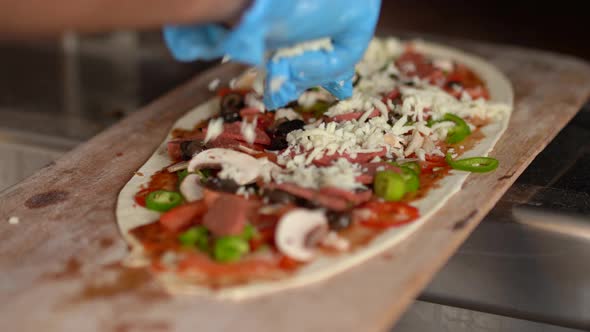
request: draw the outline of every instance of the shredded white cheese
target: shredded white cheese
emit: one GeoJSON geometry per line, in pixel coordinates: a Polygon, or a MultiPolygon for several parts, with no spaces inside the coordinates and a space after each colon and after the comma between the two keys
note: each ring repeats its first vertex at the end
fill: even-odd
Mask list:
{"type": "Polygon", "coordinates": [[[208,87],[209,91],[214,91],[218,88],[220,83],[220,79],[218,78],[216,78],[209,83],[208,87]]]}
{"type": "Polygon", "coordinates": [[[244,102],[247,107],[254,108],[259,110],[259,112],[264,113],[265,111],[265,106],[261,99],[254,93],[250,93],[246,94],[244,102]]]}
{"type": "Polygon", "coordinates": [[[319,91],[312,91],[314,90],[307,91],[301,94],[297,101],[300,106],[304,108],[310,108],[316,104],[317,102],[322,101],[328,103],[332,103],[336,100],[330,93],[323,89],[319,88],[319,91]]]}
{"type": "Polygon", "coordinates": [[[366,111],[365,107],[369,105],[368,98],[361,93],[353,93],[352,97],[346,100],[342,100],[333,106],[328,109],[325,114],[330,117],[351,113],[357,111],[366,111]]]}
{"type": "Polygon", "coordinates": [[[240,186],[236,192],[236,195],[238,195],[248,198],[251,196],[256,195],[256,191],[254,188],[250,187],[240,186]]]}
{"type": "Polygon", "coordinates": [[[243,136],[249,144],[251,144],[255,141],[256,135],[255,131],[257,120],[256,116],[252,122],[242,121],[241,124],[241,132],[243,136]]]}
{"type": "Polygon", "coordinates": [[[365,187],[355,179],[362,174],[362,172],[359,165],[351,163],[347,160],[343,158],[338,159],[332,166],[325,167],[309,166],[302,165],[299,159],[295,158],[285,165],[285,170],[275,175],[274,178],[277,183],[295,183],[299,186],[303,187],[316,189],[326,187],[332,187],[350,190],[361,189],[365,187]]]}
{"type": "Polygon", "coordinates": [[[208,142],[215,139],[220,136],[223,132],[223,122],[224,124],[223,118],[214,118],[216,119],[211,119],[208,124],[207,132],[206,133],[205,142],[208,142]]]}
{"type": "Polygon", "coordinates": [[[298,119],[302,119],[302,116],[297,112],[290,108],[282,108],[275,111],[275,120],[281,119],[294,120],[298,119]]]}
{"type": "Polygon", "coordinates": [[[433,66],[446,72],[452,72],[454,68],[454,64],[451,60],[447,59],[434,59],[432,63],[434,65],[433,66]]]}
{"type": "MultiPolygon", "coordinates": [[[[363,187],[355,180],[363,171],[360,166],[339,157],[344,155],[354,158],[363,153],[383,153],[384,157],[375,157],[370,161],[377,162],[384,160],[424,160],[429,155],[443,155],[438,143],[445,140],[449,131],[455,124],[448,121],[428,125],[428,120],[440,120],[447,112],[468,120],[474,117],[500,119],[510,110],[508,105],[490,103],[483,99],[473,100],[468,93],[459,87],[462,96],[458,99],[434,84],[415,76],[409,77],[402,73],[416,71],[415,66],[411,63],[404,64],[404,68],[398,68],[395,59],[405,51],[406,45],[394,38],[373,40],[361,62],[356,67],[356,82],[352,97],[346,100],[338,101],[324,89],[314,89],[304,92],[298,99],[299,107],[310,108],[320,101],[333,104],[324,115],[330,117],[359,113],[349,121],[325,122],[321,119],[308,119],[308,123],[303,129],[294,131],[287,135],[288,148],[277,156],[280,168],[268,161],[263,172],[265,181],[289,182],[308,188],[331,186],[348,190],[356,190],[363,187]],[[328,167],[318,167],[313,163],[325,157],[335,160],[328,167]],[[383,98],[392,93],[396,94],[395,100],[383,98]]],[[[333,46],[328,38],[281,50],[274,54],[273,60],[299,55],[308,50],[331,50],[333,46]]],[[[262,101],[262,90],[246,95],[246,106],[265,111],[262,101]]],[[[275,119],[300,120],[302,115],[289,108],[283,108],[276,111],[275,119]]],[[[447,72],[454,70],[455,63],[450,59],[432,59],[435,67],[447,72]]],[[[243,122],[241,129],[243,135],[251,143],[255,138],[255,124],[243,122]]],[[[269,87],[273,92],[280,89],[285,80],[280,77],[270,82],[269,87]]],[[[233,169],[224,169],[219,176],[226,176],[233,169]]],[[[306,72],[299,72],[298,77],[305,78],[306,72]]],[[[259,73],[258,78],[265,76],[259,73]]]]}

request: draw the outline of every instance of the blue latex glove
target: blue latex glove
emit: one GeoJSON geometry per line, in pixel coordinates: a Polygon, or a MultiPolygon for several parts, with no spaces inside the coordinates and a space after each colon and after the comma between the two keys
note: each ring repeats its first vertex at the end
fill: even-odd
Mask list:
{"type": "Polygon", "coordinates": [[[362,57],[373,35],[380,8],[380,0],[254,0],[252,5],[243,15],[240,22],[234,29],[230,30],[219,25],[172,26],[164,28],[164,37],[174,56],[180,61],[210,60],[227,55],[234,61],[259,66],[266,65],[267,73],[264,101],[268,109],[277,109],[296,99],[307,89],[314,86],[322,86],[339,99],[351,97],[354,66],[362,57]],[[303,42],[327,37],[331,38],[334,48],[330,51],[325,50],[309,51],[297,56],[276,60],[266,59],[267,52],[294,45],[303,42]],[[275,89],[271,90],[272,80],[276,80],[274,85],[275,89]]]}

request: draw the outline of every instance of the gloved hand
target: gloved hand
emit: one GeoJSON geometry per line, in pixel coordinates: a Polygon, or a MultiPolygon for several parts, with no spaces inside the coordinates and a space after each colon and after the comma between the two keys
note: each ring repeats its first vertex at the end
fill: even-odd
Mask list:
{"type": "Polygon", "coordinates": [[[307,89],[313,86],[322,86],[340,99],[349,98],[352,93],[352,80],[355,65],[362,57],[373,35],[380,8],[380,0],[254,0],[250,8],[245,12],[237,26],[231,30],[220,25],[171,26],[164,29],[164,37],[174,56],[180,61],[191,61],[199,59],[210,60],[227,55],[234,61],[259,66],[266,66],[267,74],[264,101],[268,109],[279,108],[296,99],[307,89]],[[277,59],[267,58],[268,52],[300,43],[321,38],[331,38],[333,50],[315,50],[291,57],[277,59]]]}

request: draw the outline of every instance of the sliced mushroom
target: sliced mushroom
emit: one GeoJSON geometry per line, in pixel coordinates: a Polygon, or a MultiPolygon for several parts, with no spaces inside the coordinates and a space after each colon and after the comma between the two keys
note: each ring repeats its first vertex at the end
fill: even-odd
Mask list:
{"type": "Polygon", "coordinates": [[[302,209],[294,209],[283,216],[279,221],[275,235],[276,244],[280,252],[293,259],[300,261],[308,261],[314,258],[315,254],[315,246],[321,242],[323,238],[327,233],[328,227],[328,221],[323,211],[302,209]]]}
{"type": "Polygon", "coordinates": [[[239,185],[246,185],[255,182],[260,175],[261,169],[259,160],[247,154],[233,150],[220,148],[215,148],[201,152],[191,159],[188,169],[189,173],[202,168],[221,168],[220,177],[229,178],[233,180],[239,185]]]}
{"type": "Polygon", "coordinates": [[[191,202],[201,200],[204,196],[204,190],[200,183],[200,176],[196,174],[188,174],[183,180],[179,187],[179,189],[184,198],[187,202],[191,202]]]}
{"type": "Polygon", "coordinates": [[[167,170],[168,172],[173,173],[179,171],[181,171],[187,169],[189,162],[187,161],[182,161],[168,167],[167,170]]]}

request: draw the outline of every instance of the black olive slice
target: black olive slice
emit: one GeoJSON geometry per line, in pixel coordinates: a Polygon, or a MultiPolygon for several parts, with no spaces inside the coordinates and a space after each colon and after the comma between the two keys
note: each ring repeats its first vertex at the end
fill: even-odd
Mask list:
{"type": "Polygon", "coordinates": [[[188,141],[184,141],[180,143],[181,156],[182,160],[190,160],[195,154],[200,152],[204,150],[204,146],[202,141],[198,140],[192,140],[188,141]]]}
{"type": "Polygon", "coordinates": [[[212,176],[205,180],[204,185],[207,188],[216,191],[231,193],[235,193],[240,186],[234,181],[230,179],[221,179],[215,176],[212,176]]]}
{"type": "Polygon", "coordinates": [[[241,117],[239,113],[241,109],[245,108],[245,103],[244,98],[241,94],[235,93],[229,93],[222,97],[220,104],[220,112],[221,116],[225,122],[233,122],[240,121],[241,117]]]}
{"type": "Polygon", "coordinates": [[[295,203],[296,199],[298,198],[284,191],[280,190],[271,190],[265,192],[264,196],[268,199],[269,203],[274,204],[286,204],[295,203]]]}
{"type": "Polygon", "coordinates": [[[342,212],[328,211],[327,216],[330,230],[339,231],[345,229],[351,226],[352,222],[351,214],[348,212],[342,212]]]}

